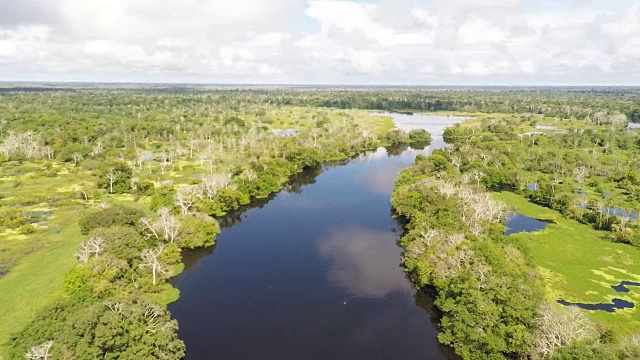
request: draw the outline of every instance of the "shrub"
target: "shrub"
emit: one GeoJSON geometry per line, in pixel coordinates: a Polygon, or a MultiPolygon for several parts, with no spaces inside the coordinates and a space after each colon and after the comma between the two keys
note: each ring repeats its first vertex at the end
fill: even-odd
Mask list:
{"type": "Polygon", "coordinates": [[[181,223],[179,243],[180,247],[185,248],[193,248],[210,246],[214,244],[216,236],[221,232],[217,221],[209,217],[199,216],[187,216],[182,219],[181,223]]]}
{"type": "Polygon", "coordinates": [[[113,226],[135,226],[139,219],[145,215],[142,211],[136,209],[120,206],[114,206],[85,216],[79,220],[81,231],[84,235],[88,234],[91,230],[99,228],[107,228],[113,226]]]}
{"type": "Polygon", "coordinates": [[[431,138],[431,134],[425,130],[423,129],[416,129],[411,131],[410,130],[409,137],[410,142],[412,145],[416,144],[426,146],[430,145],[432,140],[431,138]]]}

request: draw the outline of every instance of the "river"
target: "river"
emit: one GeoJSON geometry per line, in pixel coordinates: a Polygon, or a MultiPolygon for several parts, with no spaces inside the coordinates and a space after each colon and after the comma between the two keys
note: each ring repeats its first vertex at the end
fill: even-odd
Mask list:
{"type": "Polygon", "coordinates": [[[422,127],[430,131],[434,138],[432,146],[422,151],[407,149],[399,155],[390,155],[383,149],[359,157],[344,164],[313,168],[294,179],[292,185],[271,198],[227,221],[214,247],[185,253],[185,271],[171,281],[181,291],[179,300],[169,305],[170,312],[179,322],[179,335],[187,345],[187,359],[404,359],[455,359],[451,350],[438,344],[436,321],[430,298],[408,281],[401,266],[401,248],[396,245],[399,229],[391,216],[390,197],[397,172],[413,163],[416,155],[442,146],[442,130],[463,118],[392,114],[398,127],[408,129],[422,127]]]}

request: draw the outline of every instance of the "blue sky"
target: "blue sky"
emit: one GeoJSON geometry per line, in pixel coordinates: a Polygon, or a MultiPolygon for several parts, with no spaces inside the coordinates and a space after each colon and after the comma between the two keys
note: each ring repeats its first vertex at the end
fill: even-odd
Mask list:
{"type": "Polygon", "coordinates": [[[302,84],[490,85],[640,85],[640,0],[283,0],[1,0],[0,5],[0,81],[84,81],[302,84]]]}

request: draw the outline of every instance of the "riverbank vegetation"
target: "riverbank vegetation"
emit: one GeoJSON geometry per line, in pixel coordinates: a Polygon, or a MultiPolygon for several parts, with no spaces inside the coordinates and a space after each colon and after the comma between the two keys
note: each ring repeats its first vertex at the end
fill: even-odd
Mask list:
{"type": "Polygon", "coordinates": [[[437,297],[435,304],[442,314],[440,341],[451,346],[465,359],[516,357],[567,359],[634,359],[640,355],[640,344],[637,340],[640,323],[637,306],[608,312],[597,309],[597,305],[621,301],[637,304],[637,290],[632,287],[621,293],[615,286],[623,281],[638,283],[640,260],[636,237],[639,232],[636,171],[640,152],[639,134],[618,118],[600,121],[547,119],[534,114],[504,115],[485,114],[480,118],[446,129],[444,136],[448,146],[426,158],[418,158],[413,166],[399,174],[391,201],[400,219],[406,221],[406,232],[400,243],[405,247],[404,264],[416,285],[433,288],[437,297]],[[506,214],[513,211],[550,222],[543,231],[504,236],[506,214]],[[563,307],[559,303],[577,304],[577,307],[563,307]],[[505,271],[509,268],[517,267],[520,271],[505,271]]]}
{"type": "MultiPolygon", "coordinates": [[[[631,339],[614,328],[615,336],[598,327],[601,319],[558,307],[546,307],[554,284],[548,280],[563,274],[564,265],[545,264],[527,237],[502,235],[508,207],[487,194],[487,189],[507,189],[588,229],[594,244],[612,245],[611,258],[623,244],[639,245],[640,231],[633,214],[640,199],[640,176],[635,175],[637,135],[622,128],[628,122],[640,122],[639,91],[632,89],[417,89],[349,88],[343,89],[279,88],[137,87],[113,85],[100,87],[53,85],[46,87],[0,87],[0,304],[0,354],[13,358],[48,356],[59,358],[182,358],[185,349],[165,305],[179,296],[166,280],[182,270],[181,250],[212,245],[221,228],[216,219],[278,191],[291,176],[328,161],[344,160],[384,145],[397,154],[407,146],[421,149],[432,142],[428,132],[394,130],[390,117],[370,115],[376,111],[433,112],[444,114],[473,114],[474,120],[444,133],[451,146],[417,162],[400,176],[392,204],[407,222],[405,265],[418,286],[432,286],[438,294],[436,305],[442,313],[440,340],[467,358],[493,358],[523,356],[559,356],[564,351],[609,351],[610,355],[635,348],[631,339]],[[584,332],[544,333],[545,328],[563,328],[573,320],[583,325],[584,332]],[[607,234],[606,243],[593,234],[607,234]]],[[[584,285],[572,292],[557,292],[570,301],[595,300],[580,296],[584,285]]],[[[630,276],[635,269],[613,264],[630,276]]]]}
{"type": "Polygon", "coordinates": [[[369,112],[275,106],[246,94],[170,93],[147,91],[91,91],[55,93],[12,93],[4,95],[0,107],[2,121],[0,200],[2,204],[2,251],[0,255],[0,300],[5,310],[0,315],[1,352],[13,359],[44,351],[56,358],[121,357],[182,358],[185,347],[176,335],[177,325],[163,307],[178,295],[165,280],[181,271],[180,249],[212,245],[220,227],[214,219],[279,190],[291,175],[328,160],[342,160],[386,144],[384,137],[393,126],[388,117],[370,116],[369,112]]]}

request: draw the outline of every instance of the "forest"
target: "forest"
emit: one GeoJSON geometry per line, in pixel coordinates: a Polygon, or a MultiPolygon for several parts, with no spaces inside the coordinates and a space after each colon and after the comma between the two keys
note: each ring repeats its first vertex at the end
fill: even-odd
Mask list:
{"type": "Polygon", "coordinates": [[[292,175],[327,161],[344,160],[380,146],[428,145],[429,137],[419,130],[408,133],[393,129],[389,118],[373,118],[365,111],[273,105],[266,96],[245,92],[170,92],[147,90],[91,90],[7,91],[0,100],[2,179],[0,187],[2,243],[0,255],[0,301],[4,304],[0,322],[1,350],[11,358],[183,358],[185,345],[176,337],[177,324],[164,308],[179,295],[166,280],[182,271],[181,250],[213,245],[220,228],[216,219],[280,190],[292,175]]]}
{"type": "Polygon", "coordinates": [[[634,359],[640,356],[639,330],[640,319],[635,311],[598,311],[597,307],[620,298],[633,304],[639,300],[632,290],[616,295],[616,283],[633,283],[639,279],[638,224],[637,170],[640,141],[639,133],[625,121],[583,122],[539,117],[527,113],[484,116],[446,129],[444,135],[447,147],[420,158],[397,178],[392,203],[398,218],[407,225],[401,243],[405,248],[404,265],[414,282],[436,293],[435,304],[441,313],[439,341],[453,347],[464,359],[509,358],[593,359],[634,359]],[[548,224],[542,231],[507,235],[508,220],[513,214],[531,216],[548,224]]]}
{"type": "MultiPolygon", "coordinates": [[[[419,158],[398,176],[390,204],[405,230],[400,242],[404,250],[403,265],[416,288],[434,293],[439,314],[440,341],[465,359],[539,358],[632,359],[640,356],[640,317],[633,310],[604,315],[558,304],[557,299],[575,303],[610,302],[609,281],[640,281],[640,172],[640,135],[627,124],[640,122],[640,90],[617,88],[486,88],[236,88],[49,85],[0,88],[0,298],[0,354],[12,359],[158,358],[179,359],[185,356],[185,345],[177,336],[178,323],[165,308],[180,295],[167,281],[184,269],[182,254],[187,249],[214,246],[223,217],[280,191],[294,174],[334,161],[344,161],[385,146],[391,154],[409,146],[420,149],[431,144],[431,135],[423,130],[397,130],[389,117],[370,115],[381,110],[467,116],[469,120],[445,130],[446,148],[419,158]],[[510,214],[517,212],[551,222],[541,233],[504,235],[510,214]],[[579,281],[568,257],[568,246],[599,254],[585,264],[579,281]],[[553,243],[568,228],[580,235],[571,243],[553,243]]],[[[638,300],[631,289],[624,299],[638,300]]]]}

